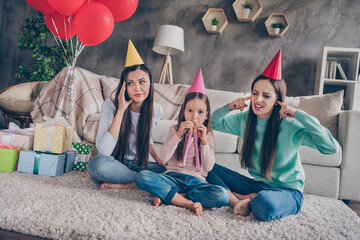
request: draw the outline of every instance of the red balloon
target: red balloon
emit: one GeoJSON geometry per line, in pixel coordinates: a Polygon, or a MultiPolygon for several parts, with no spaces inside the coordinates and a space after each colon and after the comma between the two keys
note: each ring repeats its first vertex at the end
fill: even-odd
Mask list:
{"type": "Polygon", "coordinates": [[[129,18],[133,15],[137,8],[138,4],[138,0],[96,0],[96,2],[102,3],[110,9],[113,15],[115,23],[116,22],[118,22],[123,21],[129,18]]]}
{"type": "Polygon", "coordinates": [[[76,13],[80,8],[87,0],[48,0],[49,4],[60,13],[65,16],[70,16],[76,13]]]}
{"type": "Polygon", "coordinates": [[[64,40],[70,39],[74,36],[76,35],[75,27],[73,19],[71,16],[69,17],[64,16],[58,12],[53,13],[55,14],[49,15],[45,15],[44,17],[45,23],[48,29],[57,37],[64,40]]]}
{"type": "Polygon", "coordinates": [[[48,2],[47,0],[26,0],[27,3],[32,7],[38,11],[39,11],[45,14],[50,14],[54,12],[55,10],[48,2]]]}
{"type": "Polygon", "coordinates": [[[78,37],[81,42],[86,45],[95,45],[100,43],[106,40],[111,34],[113,30],[114,26],[114,21],[113,16],[110,10],[104,5],[100,3],[95,2],[91,2],[82,6],[77,13],[75,19],[75,26],[78,37]]]}

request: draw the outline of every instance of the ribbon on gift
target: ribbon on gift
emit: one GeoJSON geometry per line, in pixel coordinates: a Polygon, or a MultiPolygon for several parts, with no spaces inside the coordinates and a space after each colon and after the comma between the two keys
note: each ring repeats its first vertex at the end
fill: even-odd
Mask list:
{"type": "Polygon", "coordinates": [[[33,171],[34,174],[38,174],[40,161],[41,156],[41,152],[36,152],[33,171]]]}
{"type": "Polygon", "coordinates": [[[1,131],[4,133],[1,140],[6,145],[12,145],[13,143],[14,136],[15,134],[28,135],[30,136],[35,134],[35,129],[33,128],[28,128],[22,129],[14,123],[10,121],[8,129],[1,131]]]}
{"type": "MultiPolygon", "coordinates": [[[[13,145],[7,145],[0,141],[0,149],[2,148],[13,149],[17,150],[17,160],[19,156],[19,150],[20,150],[17,146],[13,145]]],[[[16,161],[15,170],[16,171],[17,169],[18,161],[16,161]]]]}
{"type": "Polygon", "coordinates": [[[66,136],[67,141],[66,144],[66,150],[68,150],[70,149],[71,141],[71,137],[70,139],[72,128],[70,131],[68,122],[62,117],[52,118],[45,116],[44,115],[43,119],[45,122],[42,128],[46,127],[48,128],[46,132],[45,139],[51,139],[51,141],[45,141],[42,147],[44,151],[50,151],[51,149],[52,140],[54,136],[55,129],[57,125],[63,126],[66,130],[65,134],[66,136]]]}
{"type": "Polygon", "coordinates": [[[87,155],[83,154],[77,154],[76,153],[75,158],[74,164],[76,164],[80,162],[84,162],[84,163],[89,161],[90,157],[90,156],[88,153],[87,155]]]}
{"type": "Polygon", "coordinates": [[[188,132],[186,141],[185,146],[182,162],[181,161],[180,167],[184,168],[185,166],[186,159],[190,144],[191,140],[192,137],[193,139],[194,148],[195,162],[195,171],[198,172],[200,171],[199,150],[198,152],[198,137],[197,132],[195,127],[194,129],[190,129],[188,132]]]}

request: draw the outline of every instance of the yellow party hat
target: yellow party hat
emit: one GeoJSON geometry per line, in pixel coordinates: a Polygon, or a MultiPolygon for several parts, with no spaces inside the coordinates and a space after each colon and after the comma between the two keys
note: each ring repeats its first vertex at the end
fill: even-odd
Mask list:
{"type": "Polygon", "coordinates": [[[125,67],[129,67],[130,66],[144,64],[144,63],[136,49],[131,40],[129,39],[128,47],[127,52],[125,67]]]}

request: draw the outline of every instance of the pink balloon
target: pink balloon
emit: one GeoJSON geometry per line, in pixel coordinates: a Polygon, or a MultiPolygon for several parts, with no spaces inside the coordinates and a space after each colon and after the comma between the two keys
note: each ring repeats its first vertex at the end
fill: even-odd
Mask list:
{"type": "Polygon", "coordinates": [[[57,37],[64,40],[70,39],[74,36],[76,35],[75,27],[73,19],[71,16],[69,17],[64,16],[58,12],[56,12],[51,15],[45,15],[44,17],[45,23],[49,30],[57,37]]]}
{"type": "Polygon", "coordinates": [[[84,5],[80,8],[75,17],[75,26],[78,37],[81,42],[86,45],[95,45],[100,43],[106,40],[111,34],[113,30],[114,26],[114,21],[113,16],[110,10],[104,5],[100,3],[95,2],[91,2],[84,5]]]}
{"type": "Polygon", "coordinates": [[[26,0],[27,3],[32,7],[38,11],[39,11],[45,14],[50,14],[54,12],[55,10],[48,2],[47,0],[26,0]]]}
{"type": "Polygon", "coordinates": [[[96,0],[96,2],[102,3],[110,9],[113,15],[115,23],[116,22],[118,22],[123,21],[129,18],[133,15],[137,8],[138,4],[138,0],[96,0]]]}
{"type": "Polygon", "coordinates": [[[60,13],[65,16],[70,16],[76,13],[80,8],[87,0],[48,0],[49,4],[60,13]]]}

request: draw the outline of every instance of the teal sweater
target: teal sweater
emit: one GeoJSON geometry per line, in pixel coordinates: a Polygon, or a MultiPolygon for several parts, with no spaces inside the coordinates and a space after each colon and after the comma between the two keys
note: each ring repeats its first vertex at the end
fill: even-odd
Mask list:
{"type": "MultiPolygon", "coordinates": [[[[298,190],[302,192],[304,186],[305,176],[299,154],[299,146],[307,146],[316,149],[323,154],[335,154],[339,149],[339,144],[332,136],[330,132],[325,127],[321,126],[317,119],[310,116],[301,110],[298,110],[294,118],[282,119],[280,124],[279,135],[277,140],[275,160],[270,177],[270,180],[265,178],[261,175],[260,158],[260,154],[263,137],[268,119],[257,119],[255,146],[253,154],[253,167],[249,168],[249,172],[254,178],[254,180],[263,182],[274,187],[289,188],[298,190]]],[[[211,116],[213,129],[219,131],[236,135],[243,138],[245,131],[248,112],[242,112],[237,114],[226,116],[230,111],[226,105],[213,112],[211,116]]]]}

